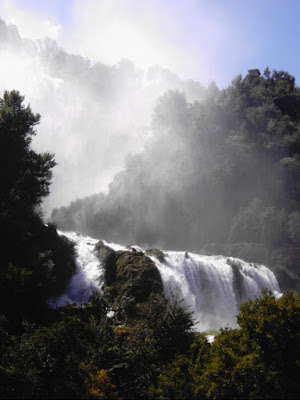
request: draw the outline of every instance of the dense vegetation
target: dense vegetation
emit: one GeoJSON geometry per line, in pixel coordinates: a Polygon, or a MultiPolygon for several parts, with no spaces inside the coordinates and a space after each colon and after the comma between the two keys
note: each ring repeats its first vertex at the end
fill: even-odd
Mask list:
{"type": "Polygon", "coordinates": [[[157,399],[175,399],[270,399],[299,398],[300,388],[298,379],[299,373],[299,325],[300,297],[288,292],[280,299],[276,301],[272,294],[265,291],[261,298],[243,304],[237,319],[240,326],[240,330],[222,329],[211,345],[208,344],[206,338],[202,335],[196,335],[188,353],[176,356],[172,362],[166,366],[160,374],[156,385],[150,387],[150,397],[157,399]]]}
{"type": "Polygon", "coordinates": [[[45,226],[39,214],[39,204],[49,192],[51,171],[55,164],[53,155],[35,153],[30,145],[39,116],[32,113],[30,107],[23,104],[23,98],[17,91],[5,92],[0,101],[0,176],[2,190],[0,196],[0,225],[2,252],[0,274],[1,289],[0,318],[0,398],[152,398],[233,399],[246,398],[250,399],[299,398],[300,295],[288,292],[277,301],[271,293],[264,292],[261,298],[243,304],[238,319],[240,330],[222,329],[211,345],[204,334],[193,332],[193,318],[175,296],[169,302],[165,299],[159,274],[151,260],[140,251],[113,251],[99,242],[95,249],[105,268],[105,283],[102,297],[94,292],[89,304],[78,307],[73,305],[49,310],[46,301],[49,297],[62,292],[75,269],[73,245],[57,233],[53,225],[45,226]],[[107,316],[109,310],[114,310],[114,315],[107,316]]]}
{"type": "Polygon", "coordinates": [[[48,153],[37,153],[31,149],[30,143],[35,132],[34,128],[40,118],[38,114],[33,114],[29,106],[25,107],[23,103],[23,98],[17,91],[5,92],[0,101],[0,239],[1,244],[0,277],[0,310],[16,328],[21,327],[23,319],[31,318],[38,319],[42,318],[46,305],[46,301],[49,297],[62,292],[75,270],[75,254],[73,245],[64,238],[58,235],[53,225],[45,226],[39,212],[39,206],[44,197],[49,194],[49,187],[52,174],[52,169],[55,165],[53,155],[48,153]]]}
{"type": "Polygon", "coordinates": [[[61,227],[119,242],[177,249],[187,249],[209,253],[221,253],[267,264],[274,268],[284,287],[299,288],[300,226],[300,90],[295,84],[295,78],[283,71],[270,72],[267,67],[263,76],[252,72],[244,78],[238,75],[227,89],[220,91],[215,87],[202,102],[189,103],[182,92],[174,91],[167,92],[158,100],[153,119],[153,136],[141,154],[129,157],[126,168],[116,176],[107,195],[101,194],[75,201],[68,206],[53,211],[52,219],[61,227]]]}

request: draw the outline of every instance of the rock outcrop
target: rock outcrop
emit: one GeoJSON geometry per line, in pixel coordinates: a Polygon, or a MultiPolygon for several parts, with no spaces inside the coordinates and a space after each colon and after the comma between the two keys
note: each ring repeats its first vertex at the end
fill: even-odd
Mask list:
{"type": "Polygon", "coordinates": [[[104,280],[103,295],[106,300],[111,304],[113,308],[121,309],[127,314],[134,315],[138,304],[146,302],[149,298],[151,294],[157,294],[163,296],[163,283],[159,272],[152,260],[141,251],[131,251],[123,250],[115,251],[100,241],[96,246],[97,255],[101,262],[104,268],[104,280]]]}

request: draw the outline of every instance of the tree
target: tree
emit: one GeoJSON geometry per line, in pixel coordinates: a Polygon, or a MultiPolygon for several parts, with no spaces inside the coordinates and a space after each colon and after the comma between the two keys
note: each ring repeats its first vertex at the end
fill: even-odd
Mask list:
{"type": "Polygon", "coordinates": [[[198,398],[197,382],[204,372],[205,366],[207,364],[210,350],[210,345],[207,340],[206,336],[202,332],[195,335],[194,340],[189,349],[182,354],[178,354],[169,364],[164,365],[155,385],[151,385],[148,392],[149,398],[158,399],[187,399],[198,398]]]}
{"type": "Polygon", "coordinates": [[[238,322],[248,342],[256,343],[259,356],[265,367],[266,379],[266,383],[271,383],[269,389],[277,389],[273,396],[283,398],[299,398],[300,388],[298,379],[300,370],[300,295],[295,295],[289,291],[284,294],[280,299],[276,300],[271,292],[264,291],[261,298],[244,303],[241,307],[240,313],[238,317],[238,322]]]}
{"type": "Polygon", "coordinates": [[[87,376],[85,380],[85,383],[87,387],[88,393],[88,398],[103,399],[117,399],[118,397],[116,390],[116,386],[112,383],[109,377],[106,369],[102,369],[98,370],[93,363],[86,363],[82,362],[79,367],[87,376]]]}
{"type": "Polygon", "coordinates": [[[1,189],[0,196],[0,219],[11,217],[20,213],[29,213],[33,212],[34,208],[41,203],[43,197],[49,195],[49,188],[52,175],[52,168],[56,165],[53,154],[47,153],[37,153],[30,148],[31,141],[36,132],[34,128],[39,122],[40,118],[39,114],[33,114],[29,105],[26,107],[23,105],[24,97],[20,95],[18,91],[5,91],[3,96],[0,100],[0,185],[1,189]]]}
{"type": "Polygon", "coordinates": [[[49,194],[50,183],[52,175],[52,168],[56,165],[53,154],[47,153],[37,153],[31,147],[32,138],[36,133],[34,129],[39,122],[40,116],[32,112],[30,106],[24,106],[24,97],[20,95],[18,91],[5,91],[0,101],[0,240],[2,249],[0,265],[0,311],[20,327],[21,318],[41,314],[46,306],[45,300],[63,290],[75,269],[75,259],[74,247],[59,236],[53,226],[45,226],[37,209],[44,197],[49,194]]]}
{"type": "Polygon", "coordinates": [[[177,356],[168,364],[163,367],[156,383],[150,387],[149,392],[150,398],[173,399],[179,398],[210,399],[299,399],[300,387],[299,382],[300,362],[300,295],[295,295],[291,292],[287,292],[277,301],[271,292],[263,291],[261,297],[244,303],[237,318],[240,329],[225,328],[220,330],[213,343],[209,345],[204,335],[196,337],[188,352],[177,356]]]}

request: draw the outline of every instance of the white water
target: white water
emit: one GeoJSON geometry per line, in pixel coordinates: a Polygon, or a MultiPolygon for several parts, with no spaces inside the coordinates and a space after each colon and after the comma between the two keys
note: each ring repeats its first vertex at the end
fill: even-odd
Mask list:
{"type": "Polygon", "coordinates": [[[203,331],[211,329],[218,329],[227,325],[233,327],[237,327],[236,316],[238,313],[240,302],[260,296],[263,288],[274,291],[275,296],[279,296],[280,289],[276,278],[273,272],[268,268],[262,265],[250,264],[235,258],[220,256],[207,256],[189,253],[181,252],[170,251],[164,252],[165,260],[163,264],[153,257],[152,258],[160,272],[163,282],[165,292],[169,297],[171,292],[183,299],[185,304],[192,313],[196,321],[195,329],[203,331]],[[237,265],[239,277],[240,291],[240,295],[236,287],[233,269],[231,263],[237,265]]]}
{"type": "MultiPolygon", "coordinates": [[[[95,253],[94,249],[99,240],[89,237],[80,235],[73,232],[64,232],[58,231],[59,234],[65,236],[75,243],[77,253],[76,266],[76,272],[70,281],[66,293],[54,299],[50,299],[48,303],[52,307],[58,307],[73,304],[81,305],[87,303],[93,291],[97,291],[101,293],[103,284],[104,271],[102,266],[95,253]]],[[[117,250],[125,249],[125,247],[116,244],[103,241],[105,245],[117,250]]]]}
{"type": "MultiPolygon", "coordinates": [[[[155,263],[160,272],[164,287],[165,295],[170,296],[172,292],[179,297],[193,314],[196,321],[195,329],[202,331],[228,326],[236,327],[236,317],[241,302],[260,296],[263,288],[273,291],[276,297],[280,295],[279,285],[273,272],[268,268],[262,265],[250,264],[235,258],[220,256],[207,256],[175,251],[164,251],[165,259],[163,263],[154,257],[150,257],[155,263]],[[235,269],[230,265],[235,264],[235,269]]],[[[74,303],[78,305],[87,303],[93,290],[102,291],[104,271],[102,266],[95,253],[94,248],[98,240],[88,237],[84,237],[72,232],[59,232],[75,242],[77,253],[77,270],[70,282],[65,294],[55,299],[51,299],[49,303],[52,307],[56,307],[74,303]]],[[[103,241],[105,245],[117,250],[125,250],[126,247],[103,241]]]]}

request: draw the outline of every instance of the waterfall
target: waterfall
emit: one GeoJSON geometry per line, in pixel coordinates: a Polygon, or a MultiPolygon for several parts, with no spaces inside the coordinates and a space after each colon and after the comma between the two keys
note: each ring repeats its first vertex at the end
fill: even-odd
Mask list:
{"type": "MultiPolygon", "coordinates": [[[[161,275],[166,296],[170,297],[172,293],[180,298],[196,320],[195,329],[202,331],[216,329],[227,326],[237,327],[236,318],[241,302],[261,296],[261,291],[265,288],[272,291],[275,296],[280,296],[280,289],[276,278],[273,272],[264,265],[252,264],[236,258],[220,256],[209,256],[177,251],[164,251],[164,260],[160,261],[154,256],[150,257],[157,267],[161,275]]],[[[51,307],[56,307],[74,303],[78,305],[87,303],[93,291],[96,290],[101,293],[104,275],[104,269],[95,253],[95,246],[98,240],[90,237],[85,237],[72,232],[59,232],[59,234],[64,235],[74,242],[77,251],[76,272],[69,283],[66,293],[55,299],[48,300],[51,307]]],[[[106,245],[116,250],[129,250],[126,247],[103,241],[106,245]]]]}
{"type": "Polygon", "coordinates": [[[279,285],[273,272],[266,266],[248,263],[236,258],[220,256],[208,256],[176,251],[166,251],[164,263],[151,256],[160,272],[166,295],[170,296],[172,292],[179,297],[193,314],[196,321],[195,329],[203,331],[227,326],[236,327],[236,316],[239,311],[239,307],[242,302],[260,296],[262,289],[272,290],[276,297],[280,295],[279,285]]]}
{"type": "MultiPolygon", "coordinates": [[[[104,280],[104,269],[95,253],[95,246],[100,240],[85,236],[83,236],[73,232],[66,232],[58,231],[59,234],[65,236],[70,240],[75,243],[75,247],[77,255],[76,260],[76,272],[69,282],[66,293],[54,299],[49,299],[48,304],[52,307],[58,307],[70,304],[82,305],[88,302],[93,291],[97,291],[101,293],[104,280]]],[[[104,241],[102,242],[115,250],[125,249],[125,247],[104,241]]]]}

